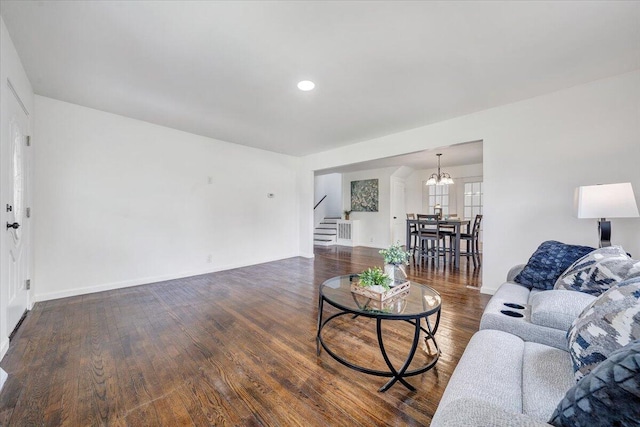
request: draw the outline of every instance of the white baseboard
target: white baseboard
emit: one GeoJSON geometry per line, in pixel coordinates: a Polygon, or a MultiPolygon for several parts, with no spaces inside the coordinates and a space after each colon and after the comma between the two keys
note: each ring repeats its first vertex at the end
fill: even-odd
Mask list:
{"type": "Polygon", "coordinates": [[[4,357],[7,352],[9,348],[9,341],[8,337],[4,337],[2,341],[0,343],[0,361],[4,357]]]}
{"type": "Polygon", "coordinates": [[[354,246],[354,247],[358,246],[371,248],[378,249],[386,249],[390,246],[388,245],[380,245],[372,243],[368,242],[370,243],[362,243],[355,245],[354,246]]]}
{"type": "Polygon", "coordinates": [[[243,262],[213,267],[204,268],[200,270],[189,271],[159,276],[154,276],[134,279],[118,282],[114,282],[73,289],[46,293],[36,293],[35,297],[35,301],[45,301],[100,292],[142,285],[206,274],[238,268],[261,264],[291,258],[298,256],[297,254],[288,254],[290,255],[272,258],[256,259],[250,262],[243,262]]]}
{"type": "Polygon", "coordinates": [[[311,259],[315,258],[315,254],[313,253],[300,253],[299,256],[305,258],[311,259]]]}
{"type": "Polygon", "coordinates": [[[5,371],[0,368],[0,391],[1,391],[8,377],[8,375],[5,371]]]}
{"type": "Polygon", "coordinates": [[[486,286],[482,286],[479,292],[483,294],[494,295],[497,290],[497,288],[490,287],[486,286]]]}

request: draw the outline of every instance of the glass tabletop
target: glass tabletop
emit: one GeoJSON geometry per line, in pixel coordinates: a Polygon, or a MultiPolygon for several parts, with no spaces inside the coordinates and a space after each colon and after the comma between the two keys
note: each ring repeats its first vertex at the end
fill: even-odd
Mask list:
{"type": "Polygon", "coordinates": [[[422,317],[435,313],[440,309],[441,297],[438,292],[428,286],[411,281],[410,288],[382,302],[351,292],[351,285],[359,280],[356,274],[335,277],[329,279],[322,284],[320,290],[322,296],[331,304],[345,310],[366,315],[385,316],[396,319],[422,317]]]}

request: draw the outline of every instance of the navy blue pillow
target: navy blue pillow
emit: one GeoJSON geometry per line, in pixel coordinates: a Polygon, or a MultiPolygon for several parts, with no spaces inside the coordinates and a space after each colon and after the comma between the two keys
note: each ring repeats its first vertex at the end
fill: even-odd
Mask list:
{"type": "Polygon", "coordinates": [[[593,370],[579,381],[568,391],[552,415],[549,423],[557,427],[571,426],[580,427],[638,426],[640,422],[640,340],[636,340],[612,353],[593,370]]]}
{"type": "Polygon", "coordinates": [[[566,270],[576,261],[596,249],[590,247],[574,245],[569,245],[556,241],[546,241],[541,244],[533,254],[524,268],[515,278],[514,281],[530,288],[537,288],[545,290],[550,290],[554,288],[555,283],[562,273],[566,270]]]}

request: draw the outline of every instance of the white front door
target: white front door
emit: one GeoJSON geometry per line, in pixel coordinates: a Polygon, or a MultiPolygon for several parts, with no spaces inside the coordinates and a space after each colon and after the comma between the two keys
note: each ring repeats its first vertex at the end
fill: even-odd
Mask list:
{"type": "Polygon", "coordinates": [[[3,216],[7,220],[1,225],[1,230],[3,242],[2,259],[3,279],[7,281],[8,286],[6,320],[7,329],[9,333],[14,329],[27,308],[28,300],[26,285],[30,258],[29,229],[26,211],[27,192],[29,175],[28,164],[27,138],[26,134],[28,121],[27,114],[12,92],[7,92],[7,106],[9,119],[8,126],[2,130],[2,192],[3,198],[1,208],[5,211],[3,216]]]}
{"type": "Polygon", "coordinates": [[[404,245],[406,241],[406,224],[405,191],[405,181],[396,177],[391,177],[391,230],[392,244],[400,243],[400,245],[404,245]]]}

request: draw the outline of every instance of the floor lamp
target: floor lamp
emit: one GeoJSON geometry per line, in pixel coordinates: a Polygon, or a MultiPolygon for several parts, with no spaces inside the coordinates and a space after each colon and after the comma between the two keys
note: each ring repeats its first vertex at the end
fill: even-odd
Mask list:
{"type": "Polygon", "coordinates": [[[578,218],[599,218],[598,225],[599,236],[600,240],[599,247],[604,247],[611,246],[611,223],[605,218],[617,218],[636,217],[640,216],[631,183],[619,183],[613,184],[585,186],[577,187],[575,199],[578,218]]]}

